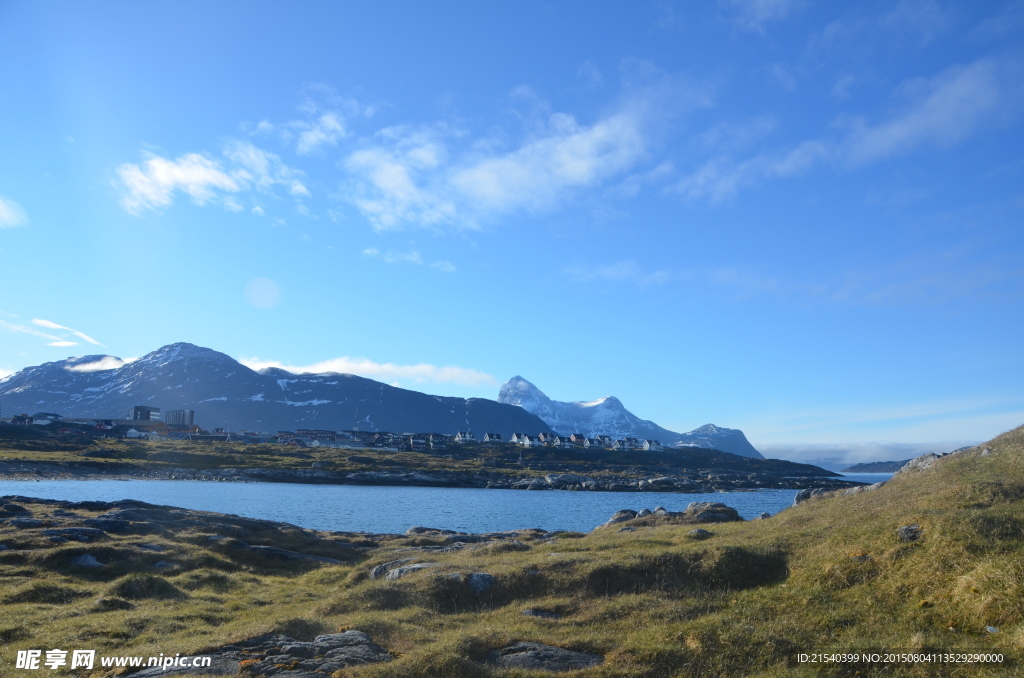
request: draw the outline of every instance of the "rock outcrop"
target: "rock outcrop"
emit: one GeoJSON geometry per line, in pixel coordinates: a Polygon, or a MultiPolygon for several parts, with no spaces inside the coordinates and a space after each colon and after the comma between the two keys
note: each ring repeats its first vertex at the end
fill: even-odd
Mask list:
{"type": "Polygon", "coordinates": [[[671,512],[662,507],[658,507],[652,511],[648,508],[637,511],[630,509],[622,509],[618,511],[605,523],[598,527],[606,527],[621,524],[628,524],[619,531],[631,531],[638,525],[713,523],[733,522],[743,520],[736,510],[720,502],[691,502],[683,512],[671,512]]]}
{"type": "Polygon", "coordinates": [[[282,634],[270,634],[254,638],[232,645],[224,646],[206,654],[211,658],[211,666],[202,669],[174,667],[152,667],[133,674],[133,678],[151,678],[180,675],[237,675],[297,678],[324,678],[351,666],[390,661],[394,658],[389,652],[375,643],[368,634],[357,630],[349,630],[342,633],[321,635],[309,642],[303,642],[282,634]]]}
{"type": "Polygon", "coordinates": [[[593,653],[574,651],[533,642],[517,642],[489,653],[485,661],[489,664],[505,669],[545,670],[551,672],[561,672],[598,666],[603,663],[603,657],[593,653]]]}

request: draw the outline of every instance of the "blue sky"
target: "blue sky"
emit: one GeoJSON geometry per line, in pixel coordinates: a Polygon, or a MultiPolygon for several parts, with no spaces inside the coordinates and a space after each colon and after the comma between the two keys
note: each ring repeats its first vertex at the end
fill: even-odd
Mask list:
{"type": "Polygon", "coordinates": [[[130,359],[177,340],[209,346],[252,364],[350,371],[426,392],[494,398],[502,381],[519,373],[558,400],[588,400],[614,393],[635,413],[676,431],[710,422],[743,429],[758,447],[982,440],[1024,422],[1024,312],[1023,3],[910,0],[848,4],[771,0],[723,0],[716,3],[58,3],[2,2],[0,11],[0,372],[92,352],[130,359]]]}

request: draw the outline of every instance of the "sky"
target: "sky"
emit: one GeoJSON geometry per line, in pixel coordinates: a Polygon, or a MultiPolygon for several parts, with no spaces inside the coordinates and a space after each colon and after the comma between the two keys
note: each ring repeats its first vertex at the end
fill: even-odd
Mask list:
{"type": "Polygon", "coordinates": [[[832,450],[862,460],[941,441],[981,441],[1024,423],[1024,116],[1024,3],[921,0],[839,3],[780,0],[519,3],[39,2],[4,0],[0,16],[0,376],[39,363],[92,354],[134,358],[179,340],[214,348],[255,367],[350,372],[434,394],[495,398],[502,382],[520,374],[557,400],[588,400],[615,394],[633,413],[680,432],[708,423],[743,429],[753,444],[778,456],[811,457],[832,450]]]}

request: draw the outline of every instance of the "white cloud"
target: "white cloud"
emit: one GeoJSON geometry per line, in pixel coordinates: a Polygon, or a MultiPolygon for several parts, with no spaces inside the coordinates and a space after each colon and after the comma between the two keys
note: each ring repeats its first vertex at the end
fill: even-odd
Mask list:
{"type": "Polygon", "coordinates": [[[55,341],[48,344],[49,346],[58,347],[69,347],[78,345],[78,342],[71,341],[65,340],[61,340],[59,341],[55,341]]]}
{"type": "Polygon", "coordinates": [[[335,113],[329,112],[321,115],[312,122],[298,122],[293,124],[299,131],[296,145],[297,151],[300,155],[304,155],[316,152],[326,145],[337,146],[338,141],[347,134],[342,119],[335,113]]]}
{"type": "Polygon", "coordinates": [[[36,325],[50,329],[67,331],[87,342],[96,345],[103,346],[100,342],[81,332],[68,327],[63,326],[48,320],[40,319],[33,319],[32,323],[36,325]]]}
{"type": "Polygon", "coordinates": [[[299,155],[320,155],[328,147],[336,147],[340,141],[350,135],[347,122],[350,118],[371,117],[375,111],[372,106],[365,106],[352,99],[342,97],[332,88],[319,84],[308,84],[304,86],[305,96],[298,110],[305,114],[305,118],[276,124],[264,119],[257,124],[243,123],[243,129],[253,135],[266,135],[275,134],[288,145],[293,145],[299,155]]]}
{"type": "Polygon", "coordinates": [[[302,172],[289,167],[276,155],[263,150],[248,142],[229,140],[222,149],[225,162],[197,153],[189,153],[172,160],[150,153],[144,154],[145,160],[140,164],[123,164],[117,169],[120,185],[124,192],[121,203],[125,210],[134,215],[170,206],[178,192],[185,194],[196,204],[201,206],[215,200],[231,211],[240,211],[241,205],[231,196],[248,191],[272,192],[279,185],[287,187],[292,195],[306,197],[310,191],[301,183],[302,172]]]}
{"type": "Polygon", "coordinates": [[[121,202],[125,210],[137,216],[147,209],[157,209],[172,204],[175,191],[181,191],[189,195],[196,204],[203,205],[216,195],[216,191],[235,192],[241,190],[237,182],[223,171],[218,162],[196,153],[189,153],[173,161],[151,154],[146,154],[146,160],[141,165],[129,164],[121,165],[116,171],[126,192],[121,202]]]}
{"type": "Polygon", "coordinates": [[[456,171],[452,178],[452,184],[463,196],[483,210],[506,212],[522,208],[537,209],[550,208],[568,191],[595,185],[634,166],[644,155],[645,142],[638,114],[632,111],[624,111],[598,121],[590,126],[581,125],[570,115],[559,113],[551,115],[545,135],[529,141],[516,150],[497,157],[487,158],[456,171]]]}
{"type": "Polygon", "coordinates": [[[0,380],[6,379],[8,377],[12,375],[17,371],[1,367],[0,367],[0,380]]]}
{"type": "Polygon", "coordinates": [[[137,359],[135,358],[122,359],[112,356],[105,356],[98,360],[88,363],[83,363],[65,367],[66,370],[76,372],[90,372],[110,370],[116,369],[137,359]]]}
{"type": "MultiPolygon", "coordinates": [[[[494,216],[523,211],[535,212],[555,209],[584,191],[599,188],[635,169],[647,156],[648,138],[658,116],[681,105],[665,92],[679,86],[660,83],[656,86],[645,84],[631,88],[627,101],[590,124],[583,124],[570,114],[556,112],[537,117],[548,106],[522,87],[513,96],[514,101],[525,102],[529,112],[524,115],[525,138],[513,143],[502,132],[490,137],[470,138],[465,132],[442,125],[425,128],[394,127],[379,131],[374,143],[349,154],[341,164],[351,178],[342,185],[342,194],[380,231],[413,226],[437,228],[448,226],[471,228],[494,216]]],[[[660,73],[647,73],[638,79],[658,80],[660,73]]],[[[629,67],[629,78],[639,68],[629,67]]]]}
{"type": "Polygon", "coordinates": [[[1019,101],[1007,106],[1010,77],[1006,65],[983,58],[966,66],[951,67],[931,78],[921,78],[905,81],[894,93],[905,102],[901,110],[878,122],[871,123],[860,117],[840,117],[835,126],[843,133],[839,138],[804,141],[789,149],[762,152],[746,159],[736,160],[725,154],[714,156],[669,189],[691,199],[704,199],[714,203],[732,198],[742,189],[766,179],[796,176],[824,163],[830,163],[856,168],[926,147],[945,148],[961,142],[973,135],[988,122],[1018,107],[1019,101]]]}
{"type": "Polygon", "coordinates": [[[16,202],[8,198],[0,196],[0,228],[9,228],[21,226],[28,223],[28,218],[22,207],[16,202]]]}
{"type": "Polygon", "coordinates": [[[251,211],[254,215],[259,216],[265,216],[265,212],[263,208],[258,206],[254,207],[253,207],[251,211]]]}
{"type": "MultiPolygon", "coordinates": [[[[348,198],[370,221],[377,230],[392,230],[410,224],[436,226],[456,222],[458,211],[452,197],[445,196],[446,191],[444,185],[428,188],[416,184],[428,180],[421,175],[436,170],[444,154],[440,140],[431,138],[432,134],[428,132],[407,133],[386,147],[379,146],[350,153],[342,165],[353,179],[348,198]]],[[[398,134],[397,130],[386,130],[385,140],[390,141],[398,134]]]]}
{"type": "Polygon", "coordinates": [[[377,363],[365,358],[339,357],[304,366],[287,365],[278,361],[270,361],[257,358],[239,358],[240,362],[252,369],[259,370],[271,367],[282,369],[296,374],[332,372],[358,375],[379,380],[392,381],[396,380],[411,381],[417,383],[452,383],[464,386],[478,386],[497,385],[497,380],[493,376],[473,369],[451,366],[440,367],[428,364],[404,365],[389,363],[377,363]]]}
{"type": "Polygon", "coordinates": [[[283,163],[279,156],[259,148],[250,142],[235,140],[230,140],[224,145],[223,154],[230,164],[232,177],[239,181],[244,190],[250,188],[270,194],[276,186],[286,187],[291,195],[307,197],[311,194],[301,181],[304,173],[283,163]]]}

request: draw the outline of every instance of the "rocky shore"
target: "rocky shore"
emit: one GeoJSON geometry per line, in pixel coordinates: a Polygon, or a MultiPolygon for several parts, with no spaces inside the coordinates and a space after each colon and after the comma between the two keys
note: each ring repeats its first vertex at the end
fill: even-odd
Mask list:
{"type": "Polygon", "coordinates": [[[315,484],[339,484],[537,490],[703,493],[721,491],[812,488],[834,490],[855,487],[860,484],[836,478],[820,477],[790,477],[764,473],[746,473],[712,469],[669,475],[645,476],[640,468],[628,473],[586,475],[571,473],[549,473],[545,475],[524,475],[495,471],[428,471],[399,469],[359,471],[338,471],[321,468],[315,461],[306,469],[264,467],[195,469],[159,465],[88,461],[62,462],[19,460],[0,461],[0,480],[57,480],[140,479],[221,482],[269,482],[315,484]]]}

